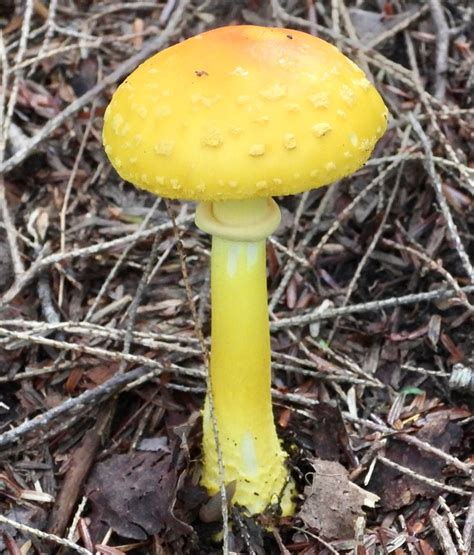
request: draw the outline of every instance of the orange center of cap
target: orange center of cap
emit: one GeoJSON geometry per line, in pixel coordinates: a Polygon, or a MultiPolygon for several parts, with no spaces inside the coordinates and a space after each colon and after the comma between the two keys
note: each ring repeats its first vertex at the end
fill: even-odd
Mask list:
{"type": "Polygon", "coordinates": [[[160,52],[138,67],[117,90],[106,112],[103,136],[106,152],[120,175],[137,186],[166,197],[202,200],[244,199],[296,193],[327,184],[353,172],[365,163],[386,127],[387,110],[380,96],[361,70],[333,46],[308,34],[292,30],[247,26],[232,26],[209,31],[160,52]]]}

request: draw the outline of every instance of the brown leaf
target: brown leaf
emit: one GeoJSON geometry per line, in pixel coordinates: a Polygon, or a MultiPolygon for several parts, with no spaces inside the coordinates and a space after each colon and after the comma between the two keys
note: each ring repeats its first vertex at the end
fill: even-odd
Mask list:
{"type": "Polygon", "coordinates": [[[93,366],[92,368],[88,369],[85,375],[88,381],[95,385],[99,385],[103,383],[109,379],[117,372],[118,368],[118,364],[109,362],[107,366],[103,365],[93,366]]]}
{"type": "Polygon", "coordinates": [[[323,538],[328,539],[354,538],[356,521],[359,517],[364,516],[363,506],[373,507],[378,500],[377,496],[364,490],[349,480],[347,470],[337,462],[315,459],[311,462],[315,470],[312,484],[306,487],[304,491],[306,498],[298,515],[308,527],[316,530],[323,538]]]}
{"type": "Polygon", "coordinates": [[[327,460],[342,462],[349,465],[356,466],[356,460],[350,444],[349,439],[339,407],[331,405],[330,403],[320,402],[313,410],[314,419],[313,424],[313,438],[315,455],[319,458],[327,460]]]}
{"type": "Polygon", "coordinates": [[[2,33],[6,36],[16,31],[20,28],[21,28],[23,21],[23,16],[19,15],[14,15],[12,19],[9,22],[4,28],[2,33]]]}
{"type": "Polygon", "coordinates": [[[172,510],[174,504],[177,479],[176,470],[170,454],[160,451],[159,453],[149,452],[114,455],[107,460],[96,465],[89,480],[86,490],[93,506],[91,520],[97,520],[105,523],[121,536],[138,540],[144,540],[150,535],[163,532],[168,529],[187,535],[192,529],[174,517],[172,510]]]}
{"type": "Polygon", "coordinates": [[[268,242],[267,249],[268,270],[268,274],[272,280],[275,278],[278,272],[280,267],[277,254],[272,244],[268,242]]]}
{"type": "Polygon", "coordinates": [[[436,555],[436,552],[428,542],[429,541],[423,540],[425,539],[420,539],[417,546],[419,551],[422,555],[436,555]]]}
{"type": "Polygon", "coordinates": [[[428,329],[428,325],[422,325],[417,329],[410,331],[405,331],[397,333],[393,333],[389,334],[389,339],[394,342],[411,340],[416,339],[423,336],[427,333],[428,329]]]}
{"type": "MultiPolygon", "coordinates": [[[[419,495],[424,497],[433,498],[439,494],[439,490],[384,465],[380,465],[374,474],[370,484],[371,490],[380,496],[383,507],[388,510],[396,509],[412,503],[419,495]]],[[[434,457],[430,454],[404,442],[391,438],[387,441],[386,457],[401,465],[409,468],[421,475],[443,482],[443,470],[445,463],[441,459],[434,457]]],[[[426,441],[448,453],[460,442],[463,434],[461,427],[449,421],[449,417],[442,413],[438,419],[435,412],[433,419],[428,421],[416,435],[419,439],[426,441]]]]}
{"type": "Polygon", "coordinates": [[[80,368],[73,368],[69,374],[64,387],[65,391],[69,394],[71,394],[75,392],[77,386],[81,379],[84,371],[80,368]]]}
{"type": "Polygon", "coordinates": [[[7,533],[5,532],[3,535],[3,537],[5,544],[7,550],[10,555],[22,555],[22,552],[16,541],[7,533]]]}
{"type": "Polygon", "coordinates": [[[442,332],[440,337],[442,345],[448,350],[451,356],[449,360],[452,363],[456,363],[461,362],[464,358],[464,354],[461,350],[454,342],[446,332],[442,332]]]}

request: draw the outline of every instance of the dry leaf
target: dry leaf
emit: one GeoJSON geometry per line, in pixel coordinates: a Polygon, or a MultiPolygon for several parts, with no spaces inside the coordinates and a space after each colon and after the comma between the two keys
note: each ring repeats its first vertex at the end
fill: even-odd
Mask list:
{"type": "MultiPolygon", "coordinates": [[[[387,510],[398,509],[403,506],[413,503],[418,495],[430,498],[434,498],[439,494],[439,490],[425,483],[410,477],[393,468],[381,464],[374,474],[370,483],[371,489],[380,496],[382,505],[387,510]]],[[[443,470],[445,464],[443,460],[432,455],[404,442],[390,438],[387,443],[385,454],[390,460],[407,467],[424,476],[442,482],[444,481],[443,470]]],[[[449,421],[449,417],[442,413],[437,417],[437,413],[433,413],[433,419],[428,421],[415,435],[420,439],[426,441],[448,453],[460,443],[463,433],[461,427],[449,421]]]]}
{"type": "Polygon", "coordinates": [[[350,466],[356,466],[357,462],[351,446],[347,432],[339,407],[333,405],[325,402],[321,402],[313,408],[312,438],[314,445],[314,452],[317,457],[325,460],[329,460],[341,462],[350,466]]]}
{"type": "Polygon", "coordinates": [[[326,539],[354,538],[356,521],[359,517],[364,516],[363,506],[373,507],[378,500],[378,496],[361,488],[349,480],[347,470],[338,462],[315,459],[311,462],[314,468],[313,481],[311,485],[306,487],[304,491],[306,498],[298,515],[308,527],[317,530],[319,535],[326,539]]]}
{"type": "Polygon", "coordinates": [[[176,494],[177,478],[171,454],[161,451],[159,453],[149,452],[114,455],[107,460],[96,465],[89,480],[87,487],[88,496],[93,506],[93,513],[91,518],[105,523],[121,536],[138,540],[145,540],[150,535],[172,529],[181,534],[188,534],[192,529],[176,518],[172,512],[176,494]]]}

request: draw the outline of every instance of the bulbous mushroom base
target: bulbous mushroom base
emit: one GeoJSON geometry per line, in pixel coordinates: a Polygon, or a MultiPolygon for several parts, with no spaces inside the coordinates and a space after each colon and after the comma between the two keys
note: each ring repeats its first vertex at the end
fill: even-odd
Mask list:
{"type": "MultiPolygon", "coordinates": [[[[294,511],[294,485],[285,463],[287,456],[280,444],[273,423],[258,421],[252,429],[236,431],[234,426],[232,430],[227,430],[225,426],[219,425],[219,441],[224,467],[224,481],[227,485],[235,480],[236,488],[231,503],[244,507],[252,514],[259,514],[272,507],[283,516],[293,515],[294,511]]],[[[206,399],[203,420],[203,440],[204,462],[201,483],[212,496],[220,490],[219,470],[217,454],[209,409],[209,404],[206,399]]]]}

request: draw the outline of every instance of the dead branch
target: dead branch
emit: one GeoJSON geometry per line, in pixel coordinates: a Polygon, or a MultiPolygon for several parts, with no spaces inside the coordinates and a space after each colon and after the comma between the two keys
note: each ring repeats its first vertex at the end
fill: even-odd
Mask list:
{"type": "MultiPolygon", "coordinates": [[[[73,398],[69,398],[57,406],[44,412],[12,429],[0,434],[0,449],[19,441],[32,432],[41,429],[48,427],[50,423],[61,417],[71,416],[80,413],[85,413],[96,407],[98,403],[118,393],[127,386],[148,372],[148,369],[142,367],[124,374],[117,374],[102,384],[73,398]]],[[[152,374],[153,377],[160,374],[160,370],[156,369],[152,374]]],[[[163,367],[161,371],[166,371],[163,367]]]]}
{"type": "MultiPolygon", "coordinates": [[[[81,248],[74,249],[63,253],[56,253],[37,259],[12,287],[0,298],[0,308],[10,302],[43,270],[51,266],[64,261],[87,256],[91,256],[105,251],[126,245],[148,237],[156,233],[172,229],[172,224],[168,222],[148,229],[146,229],[130,234],[120,238],[81,248]]],[[[177,224],[181,224],[192,220],[194,216],[187,216],[177,220],[177,224]]]]}
{"type": "Polygon", "coordinates": [[[444,521],[445,520],[432,509],[429,513],[429,518],[437,537],[439,541],[444,554],[447,555],[457,555],[458,553],[450,533],[448,527],[444,521]]]}
{"type": "MultiPolygon", "coordinates": [[[[429,301],[454,298],[458,295],[457,291],[440,288],[433,291],[406,295],[403,296],[357,304],[341,308],[328,309],[322,312],[314,311],[310,313],[298,316],[280,319],[276,322],[271,322],[271,329],[283,328],[289,326],[300,326],[309,324],[318,321],[347,315],[373,311],[381,311],[387,308],[393,308],[406,305],[429,301]]],[[[474,293],[474,286],[466,286],[459,289],[465,294],[474,293]]]]}
{"type": "Polygon", "coordinates": [[[459,528],[457,524],[454,516],[449,506],[441,495],[438,499],[439,504],[443,509],[446,514],[448,521],[450,527],[453,535],[456,540],[457,546],[459,550],[459,555],[468,555],[468,553],[461,534],[459,528]]]}
{"type": "Polygon", "coordinates": [[[429,0],[430,10],[430,14],[433,20],[436,30],[436,79],[434,96],[441,101],[444,100],[446,89],[446,74],[448,67],[448,57],[450,34],[450,30],[445,17],[443,9],[439,0],[429,0]]]}
{"type": "Polygon", "coordinates": [[[216,447],[218,465],[220,492],[221,508],[223,523],[223,551],[224,555],[229,555],[229,516],[227,494],[225,480],[224,467],[219,437],[218,425],[214,409],[214,404],[213,391],[209,371],[209,351],[205,342],[202,327],[202,323],[199,319],[189,279],[186,261],[186,253],[183,246],[173,212],[170,205],[169,201],[165,200],[167,211],[173,225],[173,229],[180,259],[181,273],[185,284],[187,300],[193,319],[195,333],[198,338],[202,353],[203,362],[207,371],[205,372],[207,395],[213,434],[216,447]]]}
{"type": "Polygon", "coordinates": [[[22,524],[4,516],[0,515],[0,522],[11,526],[16,529],[27,533],[37,537],[71,549],[76,552],[85,555],[94,555],[91,551],[81,547],[73,542],[54,535],[43,532],[41,530],[22,524]]]}
{"type": "Polygon", "coordinates": [[[469,492],[457,487],[446,484],[420,474],[413,470],[405,466],[399,464],[381,455],[377,455],[377,460],[390,467],[414,479],[427,484],[435,488],[437,488],[447,492],[462,496],[471,496],[469,492]]]}
{"type": "Polygon", "coordinates": [[[435,190],[437,200],[440,206],[448,228],[450,236],[461,260],[465,270],[471,282],[474,282],[474,269],[461,241],[457,227],[454,221],[443,191],[441,180],[434,165],[432,148],[430,140],[421,126],[414,116],[410,112],[409,117],[413,127],[422,142],[426,157],[425,162],[427,171],[430,176],[432,184],[435,190]]]}
{"type": "Polygon", "coordinates": [[[473,538],[474,520],[474,492],[471,497],[463,531],[463,538],[464,544],[469,551],[472,547],[473,538]]]}

